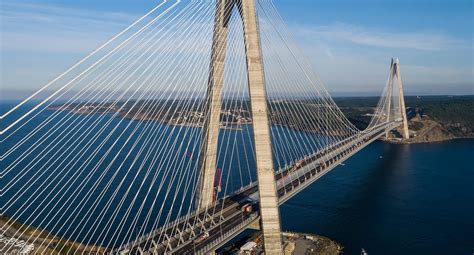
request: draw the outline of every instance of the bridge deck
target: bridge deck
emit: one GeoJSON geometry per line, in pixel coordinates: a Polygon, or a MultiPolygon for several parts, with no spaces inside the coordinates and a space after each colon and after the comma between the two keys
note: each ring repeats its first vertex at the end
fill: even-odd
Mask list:
{"type": "MultiPolygon", "coordinates": [[[[115,251],[133,254],[162,254],[166,253],[181,254],[204,254],[217,248],[237,235],[260,218],[258,210],[248,214],[242,213],[240,201],[247,197],[258,200],[258,187],[256,183],[252,183],[238,192],[216,202],[212,209],[203,211],[186,216],[139,239],[132,243],[120,247],[115,251]],[[194,241],[206,231],[210,236],[201,242],[194,241]]],[[[275,174],[280,205],[321,177],[366,146],[385,134],[386,129],[392,129],[400,125],[400,121],[395,121],[377,126],[368,131],[354,137],[349,138],[303,159],[298,164],[279,171],[275,174]]]]}

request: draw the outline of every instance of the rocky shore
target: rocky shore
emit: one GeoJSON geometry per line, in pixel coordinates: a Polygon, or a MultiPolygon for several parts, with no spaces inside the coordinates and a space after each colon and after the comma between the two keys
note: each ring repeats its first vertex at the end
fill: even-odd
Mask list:
{"type": "Polygon", "coordinates": [[[416,117],[409,120],[409,125],[410,139],[406,140],[402,140],[400,135],[402,131],[400,126],[396,131],[391,133],[391,139],[386,140],[391,143],[404,144],[411,144],[430,143],[441,142],[455,139],[470,138],[474,138],[472,135],[465,131],[464,135],[459,136],[458,132],[453,132],[446,124],[440,123],[431,119],[427,117],[420,117],[418,114],[416,117]]]}
{"type": "Polygon", "coordinates": [[[341,254],[343,249],[342,245],[326,237],[320,236],[318,235],[301,233],[283,232],[284,248],[284,254],[287,255],[334,255],[341,254]]]}
{"type": "MultiPolygon", "coordinates": [[[[338,243],[326,237],[313,234],[289,232],[283,232],[282,235],[283,247],[282,245],[284,255],[335,255],[342,254],[343,247],[338,243]]],[[[264,254],[262,233],[258,231],[236,242],[230,246],[217,251],[216,254],[230,254],[249,255],[264,254]]]]}
{"type": "Polygon", "coordinates": [[[52,235],[46,230],[25,225],[17,221],[15,221],[5,216],[0,216],[0,228],[4,232],[0,239],[0,254],[4,254],[8,249],[8,254],[49,254],[53,255],[66,254],[104,254],[107,250],[103,247],[92,245],[86,245],[76,242],[64,239],[60,237],[52,235]]]}

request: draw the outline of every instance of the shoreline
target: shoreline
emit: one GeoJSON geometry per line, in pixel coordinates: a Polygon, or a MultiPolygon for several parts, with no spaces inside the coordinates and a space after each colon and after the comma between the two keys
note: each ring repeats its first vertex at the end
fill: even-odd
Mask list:
{"type": "MultiPolygon", "coordinates": [[[[51,235],[47,230],[23,224],[4,215],[0,215],[0,227],[5,233],[0,236],[0,252],[8,249],[11,254],[51,254],[55,255],[66,254],[105,254],[108,252],[106,248],[95,245],[88,245],[65,239],[59,236],[51,235]]],[[[343,253],[344,246],[331,238],[311,233],[287,232],[282,232],[282,237],[284,241],[282,246],[285,255],[299,254],[307,252],[303,254],[318,254],[337,255],[343,253]]],[[[247,243],[256,242],[254,248],[258,249],[256,244],[262,240],[259,234],[249,239],[247,243]]]]}
{"type": "Polygon", "coordinates": [[[12,254],[19,253],[28,249],[29,254],[72,254],[76,253],[87,254],[103,254],[107,252],[106,248],[96,245],[88,245],[66,239],[62,237],[50,234],[48,230],[27,225],[4,215],[0,215],[0,228],[5,232],[2,237],[4,239],[0,243],[0,251],[3,249],[13,249],[12,254]]]}
{"type": "MultiPolygon", "coordinates": [[[[319,235],[314,233],[306,233],[291,231],[282,231],[282,255],[289,255],[311,254],[328,255],[338,255],[343,253],[344,246],[328,237],[319,235]]],[[[248,234],[240,239],[226,246],[221,247],[217,253],[218,254],[263,254],[264,248],[262,232],[255,229],[256,232],[248,234]]]]}
{"type": "Polygon", "coordinates": [[[285,255],[311,254],[334,255],[343,254],[344,247],[338,242],[331,239],[327,237],[316,234],[309,233],[291,232],[282,232],[282,236],[284,241],[283,246],[283,251],[285,255]]]}
{"type": "Polygon", "coordinates": [[[438,140],[428,141],[403,141],[391,140],[381,139],[381,141],[391,144],[405,145],[416,144],[429,144],[442,143],[451,141],[456,140],[469,140],[474,139],[474,137],[449,137],[451,138],[446,138],[438,140]]]}

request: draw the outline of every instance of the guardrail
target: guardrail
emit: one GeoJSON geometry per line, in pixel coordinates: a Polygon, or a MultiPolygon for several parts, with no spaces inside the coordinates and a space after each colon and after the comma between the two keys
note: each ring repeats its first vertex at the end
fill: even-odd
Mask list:
{"type": "Polygon", "coordinates": [[[259,217],[258,213],[253,213],[252,215],[241,223],[235,226],[217,239],[214,240],[210,243],[195,253],[198,255],[203,255],[214,249],[218,246],[225,241],[230,239],[234,236],[242,231],[247,226],[257,219],[259,217]]]}
{"type": "MultiPolygon", "coordinates": [[[[291,194],[287,194],[285,189],[285,194],[282,198],[283,202],[287,200],[293,196],[295,191],[298,191],[304,188],[327,173],[338,165],[347,158],[351,156],[368,144],[379,138],[380,134],[376,138],[371,137],[379,132],[388,128],[392,129],[399,125],[400,121],[396,120],[389,123],[383,123],[373,127],[369,130],[365,130],[355,136],[350,137],[331,145],[324,150],[315,152],[309,156],[316,155],[325,151],[330,152],[322,157],[330,159],[329,155],[333,155],[352,147],[352,144],[364,143],[364,145],[340,158],[338,158],[319,175],[311,176],[309,181],[305,180],[303,184],[292,190],[291,194]],[[369,141],[363,141],[369,137],[369,141]]],[[[259,216],[258,212],[253,214],[241,224],[237,225],[223,235],[213,241],[196,253],[199,254],[204,254],[214,248],[219,246],[224,240],[226,240],[237,232],[241,232],[245,226],[256,220],[259,216]]],[[[168,224],[134,241],[122,246],[115,251],[123,249],[129,248],[148,240],[160,232],[169,227],[198,216],[204,211],[194,211],[192,214],[179,218],[168,224]]],[[[257,183],[253,182],[242,188],[234,194],[223,197],[221,201],[233,195],[241,193],[248,189],[257,185],[257,183]]],[[[297,179],[311,171],[300,169],[296,175],[290,182],[297,179]]],[[[291,165],[278,170],[275,174],[279,174],[292,167],[291,165]]]]}

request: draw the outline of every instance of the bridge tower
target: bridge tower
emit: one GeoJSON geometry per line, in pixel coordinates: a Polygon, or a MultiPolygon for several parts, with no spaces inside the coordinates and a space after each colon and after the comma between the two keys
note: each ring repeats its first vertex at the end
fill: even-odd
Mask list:
{"type": "Polygon", "coordinates": [[[270,132],[269,113],[267,107],[267,97],[265,85],[259,27],[255,0],[216,0],[215,26],[214,31],[206,105],[208,114],[203,127],[203,144],[200,157],[200,167],[201,173],[199,190],[198,209],[208,208],[214,201],[214,177],[216,173],[216,167],[221,105],[221,93],[223,84],[229,21],[233,9],[237,7],[243,24],[248,81],[253,129],[253,140],[255,148],[260,204],[261,223],[264,240],[265,254],[282,254],[281,240],[281,232],[273,158],[270,132]]]}
{"type": "MultiPolygon", "coordinates": [[[[400,65],[398,57],[395,61],[392,57],[390,68],[390,75],[388,85],[387,97],[388,101],[387,110],[387,122],[391,122],[391,118],[393,99],[393,93],[394,79],[396,76],[399,90],[399,103],[400,115],[402,118],[403,124],[403,128],[402,135],[404,139],[409,139],[409,133],[404,96],[404,91],[403,84],[400,71],[400,65]]],[[[390,138],[389,137],[389,130],[386,131],[386,139],[390,138]]]]}
{"type": "Polygon", "coordinates": [[[400,69],[400,63],[398,58],[397,58],[394,63],[393,70],[393,75],[397,77],[398,85],[399,89],[399,93],[400,107],[401,115],[403,122],[403,134],[402,134],[404,139],[409,139],[409,134],[408,123],[407,119],[405,102],[404,91],[402,79],[400,69]]]}
{"type": "MultiPolygon", "coordinates": [[[[387,98],[388,100],[387,113],[386,111],[387,117],[387,123],[391,121],[392,105],[393,89],[393,85],[394,65],[394,59],[392,58],[390,66],[390,70],[388,84],[387,98]]],[[[385,139],[389,139],[390,130],[387,128],[386,130],[385,139]]]]}

